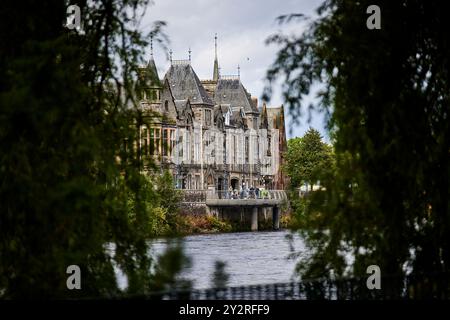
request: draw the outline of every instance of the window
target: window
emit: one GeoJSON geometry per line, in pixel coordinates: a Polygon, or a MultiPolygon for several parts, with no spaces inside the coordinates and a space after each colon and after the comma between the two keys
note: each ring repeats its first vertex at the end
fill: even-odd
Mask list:
{"type": "Polygon", "coordinates": [[[197,189],[201,189],[201,186],[200,175],[195,175],[195,184],[194,188],[197,189]]]}
{"type": "Polygon", "coordinates": [[[271,136],[268,136],[267,138],[268,142],[267,155],[267,156],[271,156],[271,136]]]}
{"type": "Polygon", "coordinates": [[[258,121],[257,122],[258,118],[256,117],[254,117],[253,120],[253,129],[256,130],[258,129],[258,125],[257,127],[258,121]]]}
{"type": "Polygon", "coordinates": [[[253,138],[253,143],[252,143],[254,147],[253,146],[254,154],[254,163],[257,163],[258,161],[259,153],[259,149],[258,138],[256,137],[253,138]]]}
{"type": "Polygon", "coordinates": [[[143,131],[142,136],[143,140],[142,145],[143,151],[142,149],[142,154],[147,155],[148,155],[148,135],[147,128],[144,128],[143,131]]]}
{"type": "Polygon", "coordinates": [[[164,108],[165,112],[168,112],[169,111],[168,102],[166,99],[164,103],[164,108]]]}
{"type": "Polygon", "coordinates": [[[168,129],[163,129],[163,143],[162,147],[163,153],[162,151],[163,156],[168,156],[169,152],[168,150],[170,145],[169,144],[169,138],[168,129]]]}
{"type": "Polygon", "coordinates": [[[150,155],[154,155],[155,153],[155,139],[154,130],[156,129],[150,129],[150,155]]]}
{"type": "Polygon", "coordinates": [[[195,155],[194,159],[197,163],[200,162],[200,149],[202,146],[200,144],[200,134],[196,132],[195,135],[195,139],[194,141],[195,145],[195,150],[194,148],[195,155]]]}
{"type": "Polygon", "coordinates": [[[227,113],[225,115],[225,125],[230,125],[230,114],[227,110],[227,113]]]}
{"type": "Polygon", "coordinates": [[[236,164],[237,164],[237,137],[235,136],[233,136],[233,163],[236,164]]]}
{"type": "Polygon", "coordinates": [[[249,163],[249,137],[245,137],[245,163],[249,163]]]}
{"type": "Polygon", "coordinates": [[[211,110],[205,110],[205,124],[208,126],[212,125],[211,124],[211,110]]]}
{"type": "Polygon", "coordinates": [[[155,139],[155,147],[154,145],[155,150],[155,154],[160,154],[161,146],[161,129],[157,128],[156,127],[154,135],[155,139]]]}
{"type": "Polygon", "coordinates": [[[170,144],[169,155],[172,156],[172,153],[175,147],[175,131],[174,129],[170,129],[170,144]]]}
{"type": "Polygon", "coordinates": [[[182,159],[183,157],[183,135],[180,135],[178,141],[178,148],[179,152],[178,157],[182,159]]]}
{"type": "Polygon", "coordinates": [[[190,153],[191,163],[194,163],[194,152],[195,148],[194,133],[193,134],[191,130],[190,133],[190,153]]]}
{"type": "Polygon", "coordinates": [[[191,160],[192,160],[191,157],[192,152],[191,151],[191,131],[189,131],[191,130],[187,131],[186,140],[186,145],[187,157],[188,161],[191,160]]]}

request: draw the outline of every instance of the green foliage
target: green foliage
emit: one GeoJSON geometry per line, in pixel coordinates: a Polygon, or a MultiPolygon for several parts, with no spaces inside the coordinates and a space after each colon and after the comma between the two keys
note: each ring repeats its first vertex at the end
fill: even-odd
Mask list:
{"type": "MultiPolygon", "coordinates": [[[[140,190],[141,194],[140,203],[148,213],[148,220],[146,232],[149,237],[167,235],[173,235],[178,233],[179,225],[179,205],[182,199],[181,191],[174,188],[174,184],[172,176],[167,170],[161,174],[157,172],[153,172],[148,176],[141,175],[140,190]]],[[[136,213],[139,204],[136,202],[134,193],[129,192],[128,203],[128,212],[129,218],[134,222],[136,218],[136,213]]]]}
{"type": "Polygon", "coordinates": [[[317,130],[310,128],[302,138],[295,138],[288,140],[288,150],[286,160],[286,171],[290,179],[292,188],[298,188],[306,183],[312,187],[316,183],[319,181],[324,171],[329,169],[333,164],[332,148],[321,140],[322,138],[317,130]]]}
{"type": "Polygon", "coordinates": [[[188,214],[186,215],[178,215],[175,220],[176,224],[176,230],[178,234],[191,234],[204,233],[227,232],[236,231],[231,224],[227,221],[223,221],[212,215],[194,215],[188,214]]]}
{"type": "Polygon", "coordinates": [[[225,288],[227,284],[229,279],[229,275],[225,272],[226,263],[222,261],[215,261],[215,268],[214,272],[212,276],[212,287],[215,288],[225,288]]]}
{"type": "Polygon", "coordinates": [[[182,243],[178,241],[171,241],[167,250],[163,255],[158,258],[155,271],[151,281],[151,286],[154,291],[184,290],[190,289],[191,285],[190,281],[182,278],[178,276],[183,269],[190,267],[190,260],[184,256],[182,249],[182,243]]]}
{"type": "MultiPolygon", "coordinates": [[[[304,265],[302,272],[309,276],[326,275],[332,268],[337,275],[345,273],[345,255],[349,252],[356,258],[347,271],[362,276],[369,264],[379,264],[384,275],[403,275],[407,265],[413,273],[450,271],[450,164],[449,160],[450,140],[448,116],[450,101],[450,38],[443,35],[450,25],[444,1],[381,1],[377,3],[381,10],[381,30],[367,30],[366,25],[368,1],[331,0],[326,2],[318,9],[319,19],[310,22],[302,16],[295,18],[307,23],[306,31],[297,38],[276,34],[268,41],[282,46],[272,67],[268,72],[268,81],[272,82],[280,76],[284,79],[284,96],[294,116],[302,107],[302,98],[318,82],[322,83],[317,107],[329,113],[329,127],[333,134],[337,167],[320,180],[327,189],[314,193],[308,200],[304,233],[308,246],[313,250],[308,263],[304,265]]],[[[265,94],[270,95],[270,87],[265,94]]]]}
{"type": "MultiPolygon", "coordinates": [[[[124,271],[129,281],[128,293],[142,293],[150,291],[155,281],[151,272],[152,262],[148,254],[150,244],[149,240],[159,222],[171,214],[171,207],[158,207],[150,203],[159,196],[142,176],[140,151],[132,147],[143,119],[137,106],[134,85],[148,38],[136,28],[137,13],[149,3],[145,0],[94,1],[72,1],[81,7],[83,32],[65,29],[66,15],[65,2],[30,2],[20,6],[10,2],[2,3],[0,36],[2,40],[0,51],[0,211],[0,296],[7,298],[52,298],[109,296],[119,294],[113,269],[114,264],[124,271]],[[82,290],[67,290],[66,285],[66,268],[73,264],[80,266],[82,277],[82,290]],[[115,246],[115,254],[111,255],[106,248],[110,244],[115,246]]],[[[158,38],[163,24],[158,22],[152,32],[158,38]]]]}
{"type": "Polygon", "coordinates": [[[159,205],[163,207],[167,210],[169,224],[173,226],[174,220],[176,216],[179,212],[179,205],[182,200],[182,196],[181,191],[174,188],[175,184],[172,176],[169,171],[164,171],[163,175],[156,175],[156,179],[155,183],[156,189],[159,195],[159,205]]]}

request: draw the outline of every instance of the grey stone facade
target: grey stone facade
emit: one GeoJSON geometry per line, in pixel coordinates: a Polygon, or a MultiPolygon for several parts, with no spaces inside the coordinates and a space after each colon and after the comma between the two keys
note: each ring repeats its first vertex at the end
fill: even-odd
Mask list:
{"type": "Polygon", "coordinates": [[[140,147],[143,156],[152,158],[159,166],[170,170],[178,188],[188,189],[225,191],[238,190],[243,187],[263,187],[269,189],[284,189],[287,185],[281,168],[286,150],[286,139],[283,106],[276,108],[270,108],[265,105],[259,106],[256,98],[251,97],[240,80],[239,76],[220,76],[217,69],[217,58],[214,60],[213,80],[200,80],[194,70],[189,60],[173,60],[163,79],[159,79],[153,57],[145,68],[141,68],[141,107],[148,121],[141,129],[140,147]]]}

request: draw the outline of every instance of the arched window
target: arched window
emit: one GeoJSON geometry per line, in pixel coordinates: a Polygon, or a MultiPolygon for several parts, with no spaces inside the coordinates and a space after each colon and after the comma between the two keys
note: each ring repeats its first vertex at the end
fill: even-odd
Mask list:
{"type": "Polygon", "coordinates": [[[168,106],[168,102],[169,101],[165,100],[164,107],[166,112],[168,112],[168,108],[169,110],[168,106]]]}

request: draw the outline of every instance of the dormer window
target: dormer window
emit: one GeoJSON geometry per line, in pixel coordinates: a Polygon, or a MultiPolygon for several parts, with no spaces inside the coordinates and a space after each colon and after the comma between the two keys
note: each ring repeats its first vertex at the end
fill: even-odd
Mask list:
{"type": "Polygon", "coordinates": [[[224,115],[225,121],[225,125],[230,125],[230,113],[228,112],[224,115]]]}

